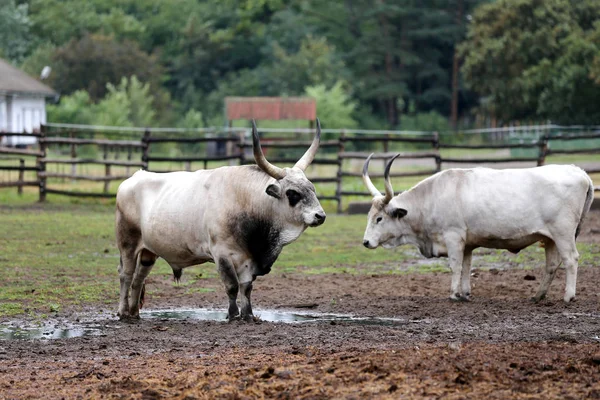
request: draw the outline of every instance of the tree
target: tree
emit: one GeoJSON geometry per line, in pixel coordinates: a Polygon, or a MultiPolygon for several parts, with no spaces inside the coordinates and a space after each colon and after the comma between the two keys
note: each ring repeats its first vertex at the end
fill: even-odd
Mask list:
{"type": "Polygon", "coordinates": [[[474,13],[467,40],[461,48],[465,59],[462,71],[469,86],[488,100],[490,111],[497,117],[507,121],[523,119],[549,119],[558,123],[600,123],[600,114],[594,104],[600,95],[600,85],[594,79],[594,64],[600,53],[600,36],[598,32],[600,17],[600,2],[593,0],[557,0],[550,2],[539,0],[502,0],[482,6],[474,13]]]}
{"type": "MultiPolygon", "coordinates": [[[[417,2],[413,0],[392,0],[337,2],[322,0],[307,0],[302,8],[308,24],[318,25],[317,34],[326,36],[351,75],[347,82],[352,82],[353,92],[360,101],[362,110],[367,105],[372,113],[384,116],[390,127],[401,127],[401,115],[410,111],[407,105],[414,104],[414,113],[427,112],[433,110],[446,115],[450,114],[452,98],[452,86],[454,81],[455,97],[458,101],[460,86],[452,78],[452,62],[455,45],[463,38],[462,20],[455,15],[455,1],[427,0],[417,2]]],[[[463,0],[465,10],[484,0],[463,0]]]]}
{"type": "Polygon", "coordinates": [[[83,90],[79,90],[67,96],[61,96],[59,104],[49,104],[46,106],[47,116],[47,120],[51,122],[81,124],[92,124],[93,120],[94,110],[92,109],[94,105],[90,98],[89,94],[83,90]]]}
{"type": "Polygon", "coordinates": [[[80,38],[85,34],[91,32],[97,32],[101,26],[101,21],[95,7],[94,1],[62,0],[30,0],[30,14],[33,24],[32,31],[37,37],[46,42],[49,42],[56,46],[60,46],[71,40],[80,38]]]}
{"type": "Polygon", "coordinates": [[[344,88],[343,82],[339,81],[329,89],[324,85],[320,84],[306,88],[306,95],[316,99],[317,107],[317,113],[323,125],[330,129],[339,128],[356,128],[356,121],[351,117],[357,106],[356,102],[353,102],[344,88]]]}
{"type": "Polygon", "coordinates": [[[55,63],[55,70],[51,76],[50,83],[54,88],[62,93],[69,94],[80,89],[86,90],[93,101],[97,101],[107,93],[107,83],[117,84],[124,77],[135,75],[142,81],[148,83],[157,91],[160,86],[162,74],[162,69],[154,56],[149,55],[139,49],[136,43],[129,41],[118,42],[114,38],[100,35],[85,35],[80,39],[71,41],[57,50],[53,58],[55,63]]]}
{"type": "Polygon", "coordinates": [[[28,4],[22,4],[17,5],[14,0],[4,0],[0,5],[0,56],[9,60],[14,63],[20,62],[25,56],[29,50],[31,43],[30,31],[31,23],[28,14],[28,4]]]}
{"type": "Polygon", "coordinates": [[[79,90],[70,95],[62,96],[58,105],[47,105],[48,120],[52,122],[118,126],[153,126],[156,122],[156,113],[153,105],[154,97],[150,89],[150,85],[141,83],[135,75],[130,78],[123,77],[118,85],[107,84],[107,95],[99,101],[96,104],[86,91],[79,90]]]}
{"type": "MultiPolygon", "coordinates": [[[[99,111],[104,109],[109,110],[115,109],[115,113],[123,116],[119,121],[126,121],[127,126],[154,126],[156,113],[153,107],[153,98],[149,84],[140,82],[134,74],[130,79],[123,77],[120,83],[116,86],[110,83],[106,84],[108,92],[105,98],[98,103],[99,111]]],[[[120,125],[117,121],[110,123],[98,123],[98,125],[120,125]]],[[[112,114],[108,111],[107,114],[112,114]]]]}

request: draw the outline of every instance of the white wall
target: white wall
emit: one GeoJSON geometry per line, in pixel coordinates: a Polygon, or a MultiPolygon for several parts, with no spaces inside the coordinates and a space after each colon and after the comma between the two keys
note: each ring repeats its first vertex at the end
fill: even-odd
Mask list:
{"type": "MultiPolygon", "coordinates": [[[[23,95],[19,96],[13,96],[5,102],[7,119],[7,122],[5,130],[11,132],[36,132],[40,130],[40,126],[46,122],[45,99],[42,97],[27,97],[23,95]]],[[[4,137],[2,143],[6,145],[30,145],[36,143],[36,138],[23,136],[19,137],[4,137]]]]}
{"type": "Polygon", "coordinates": [[[8,131],[7,126],[8,128],[7,114],[6,103],[6,99],[4,95],[0,95],[0,132],[7,131],[8,131]]]}

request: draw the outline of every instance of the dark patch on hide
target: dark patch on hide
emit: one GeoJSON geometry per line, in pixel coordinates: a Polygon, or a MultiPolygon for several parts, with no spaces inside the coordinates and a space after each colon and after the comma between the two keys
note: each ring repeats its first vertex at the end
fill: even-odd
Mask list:
{"type": "Polygon", "coordinates": [[[291,189],[290,189],[286,191],[286,195],[288,199],[290,206],[292,207],[296,206],[301,199],[302,199],[302,195],[296,191],[291,189]]]}
{"type": "Polygon", "coordinates": [[[279,243],[279,237],[282,230],[274,224],[272,220],[252,216],[244,212],[230,219],[229,228],[231,234],[235,237],[237,241],[251,256],[257,268],[254,275],[258,276],[268,274],[281,251],[282,247],[279,243]]]}
{"type": "Polygon", "coordinates": [[[150,260],[142,258],[141,258],[140,262],[142,266],[147,267],[148,267],[152,266],[155,262],[155,260],[150,259],[150,260]]]}

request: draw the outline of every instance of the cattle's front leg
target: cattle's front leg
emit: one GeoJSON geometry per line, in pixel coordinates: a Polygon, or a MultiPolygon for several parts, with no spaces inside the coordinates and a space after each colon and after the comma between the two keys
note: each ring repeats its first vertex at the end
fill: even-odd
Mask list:
{"type": "Polygon", "coordinates": [[[544,299],[551,284],[555,276],[560,262],[560,257],[556,245],[553,240],[549,240],[544,242],[545,253],[546,259],[546,265],[543,276],[542,281],[538,290],[534,297],[531,299],[535,302],[538,302],[543,299],[544,299]]]}
{"type": "Polygon", "coordinates": [[[451,292],[450,299],[456,301],[465,301],[466,299],[462,295],[460,288],[461,280],[461,276],[463,268],[464,248],[461,238],[449,233],[446,237],[446,244],[448,251],[449,265],[452,271],[451,292]]]}
{"type": "Polygon", "coordinates": [[[225,287],[229,299],[228,318],[231,321],[239,318],[239,310],[237,304],[237,298],[239,286],[237,275],[234,266],[225,258],[219,258],[217,265],[220,277],[225,287]]]}
{"type": "Polygon", "coordinates": [[[254,317],[252,311],[251,300],[252,282],[248,282],[240,284],[241,302],[241,318],[245,321],[252,321],[254,317]]]}
{"type": "Polygon", "coordinates": [[[470,300],[471,292],[470,277],[472,254],[473,249],[467,246],[464,251],[463,256],[461,276],[461,299],[466,300],[470,300]]]}

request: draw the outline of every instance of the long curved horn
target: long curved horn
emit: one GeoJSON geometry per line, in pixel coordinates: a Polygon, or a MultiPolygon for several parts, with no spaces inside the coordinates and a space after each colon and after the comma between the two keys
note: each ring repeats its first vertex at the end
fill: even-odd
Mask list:
{"type": "Polygon", "coordinates": [[[253,118],[252,123],[253,150],[255,160],[258,166],[266,173],[270,176],[278,180],[282,179],[286,175],[285,171],[281,168],[275,166],[268,162],[265,157],[261,148],[256,125],[255,121],[253,118]]]}
{"type": "Polygon", "coordinates": [[[394,194],[389,174],[392,164],[394,161],[400,154],[399,153],[390,159],[386,165],[384,173],[385,183],[385,194],[384,203],[386,204],[390,202],[394,195],[394,194]]]}
{"type": "Polygon", "coordinates": [[[303,172],[309,166],[314,159],[320,143],[321,127],[319,119],[317,117],[316,121],[317,127],[316,134],[311,145],[302,157],[294,166],[300,168],[303,172]]]}
{"type": "Polygon", "coordinates": [[[369,191],[373,197],[382,195],[381,194],[381,192],[375,187],[370,178],[368,174],[368,169],[369,163],[374,154],[375,153],[371,153],[366,160],[363,167],[362,178],[369,191]]]}

